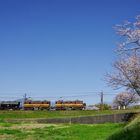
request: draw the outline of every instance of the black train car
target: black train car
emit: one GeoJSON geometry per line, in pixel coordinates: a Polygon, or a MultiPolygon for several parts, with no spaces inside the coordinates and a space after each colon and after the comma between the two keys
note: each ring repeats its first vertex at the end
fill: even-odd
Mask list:
{"type": "Polygon", "coordinates": [[[1,102],[0,103],[0,109],[3,110],[11,110],[9,109],[14,110],[19,110],[20,108],[20,102],[16,101],[3,101],[1,102]]]}

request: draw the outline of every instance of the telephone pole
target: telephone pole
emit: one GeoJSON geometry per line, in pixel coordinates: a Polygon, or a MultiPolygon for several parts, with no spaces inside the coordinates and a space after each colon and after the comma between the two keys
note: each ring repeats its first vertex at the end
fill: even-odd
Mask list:
{"type": "Polygon", "coordinates": [[[25,92],[24,96],[24,100],[25,102],[27,98],[27,94],[25,92]]]}
{"type": "Polygon", "coordinates": [[[104,97],[103,90],[100,94],[101,103],[100,104],[100,109],[103,110],[103,95],[104,97]]]}
{"type": "Polygon", "coordinates": [[[27,99],[27,95],[26,92],[23,96],[22,104],[22,108],[24,111],[24,103],[27,99]]]}

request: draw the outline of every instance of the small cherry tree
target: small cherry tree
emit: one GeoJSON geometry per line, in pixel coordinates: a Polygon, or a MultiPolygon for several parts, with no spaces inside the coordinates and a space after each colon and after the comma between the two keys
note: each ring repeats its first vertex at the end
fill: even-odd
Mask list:
{"type": "Polygon", "coordinates": [[[125,107],[123,106],[128,107],[126,106],[130,105],[134,103],[137,103],[139,101],[139,97],[135,94],[133,94],[129,92],[123,92],[118,94],[117,94],[113,102],[114,106],[118,107],[116,106],[125,107]]]}

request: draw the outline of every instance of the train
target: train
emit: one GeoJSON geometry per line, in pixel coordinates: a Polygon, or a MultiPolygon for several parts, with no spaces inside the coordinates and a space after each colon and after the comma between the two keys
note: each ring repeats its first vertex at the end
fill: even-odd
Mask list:
{"type": "Polygon", "coordinates": [[[20,104],[22,104],[18,101],[3,101],[1,102],[0,103],[0,110],[14,110],[12,109],[16,110],[19,110],[20,108],[20,104]]]}
{"type": "Polygon", "coordinates": [[[46,100],[42,101],[36,101],[30,100],[26,100],[23,105],[23,109],[26,110],[50,110],[51,108],[51,102],[46,100]]]}
{"type": "Polygon", "coordinates": [[[59,100],[55,101],[55,102],[53,105],[51,101],[45,100],[26,100],[22,102],[20,101],[4,101],[0,102],[0,110],[22,110],[20,109],[25,110],[84,110],[86,106],[86,102],[85,104],[82,100],[59,100]]]}
{"type": "Polygon", "coordinates": [[[79,100],[71,101],[66,101],[60,100],[55,102],[55,106],[56,110],[83,110],[84,109],[86,105],[83,101],[79,100]]]}

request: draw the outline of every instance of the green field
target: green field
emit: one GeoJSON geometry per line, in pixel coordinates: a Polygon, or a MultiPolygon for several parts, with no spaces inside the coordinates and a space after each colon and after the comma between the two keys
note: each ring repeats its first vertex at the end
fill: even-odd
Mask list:
{"type": "Polygon", "coordinates": [[[123,138],[127,138],[122,140],[139,140],[138,138],[140,137],[139,133],[140,127],[140,118],[139,116],[134,119],[131,123],[120,123],[94,124],[88,125],[72,124],[40,124],[36,122],[32,121],[33,120],[35,119],[42,118],[56,118],[69,117],[90,116],[100,115],[111,114],[123,113],[132,112],[137,112],[140,110],[119,110],[121,111],[115,110],[112,111],[110,110],[106,111],[0,111],[0,140],[120,140],[123,138]],[[9,120],[19,120],[17,121],[12,121],[14,122],[7,121],[9,120]],[[25,121],[21,121],[21,119],[23,120],[32,120],[31,121],[25,121]],[[134,138],[135,136],[135,139],[131,139],[134,138]]]}
{"type": "Polygon", "coordinates": [[[24,119],[28,118],[26,119],[42,118],[61,118],[72,117],[89,116],[103,115],[110,114],[124,113],[133,112],[139,112],[139,110],[112,110],[96,111],[85,111],[87,110],[80,111],[74,110],[76,111],[0,111],[0,119],[24,119]]]}
{"type": "Polygon", "coordinates": [[[22,123],[14,124],[6,123],[2,122],[4,123],[0,123],[0,139],[3,140],[104,140],[110,135],[114,132],[115,132],[121,129],[126,125],[124,124],[107,124],[89,125],[64,125],[60,124],[58,125],[40,124],[30,124],[22,123]]]}

